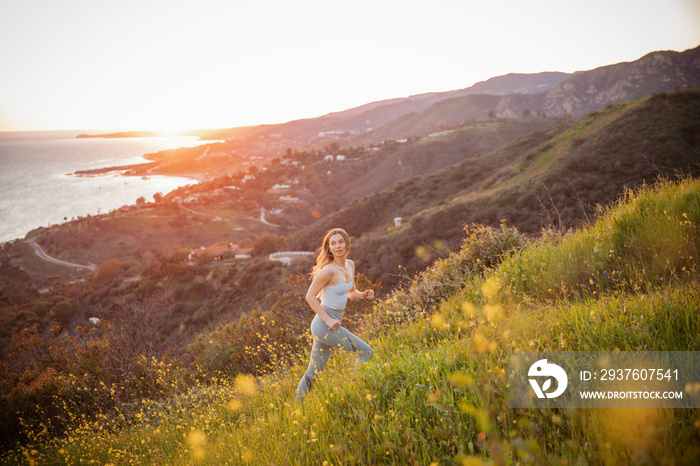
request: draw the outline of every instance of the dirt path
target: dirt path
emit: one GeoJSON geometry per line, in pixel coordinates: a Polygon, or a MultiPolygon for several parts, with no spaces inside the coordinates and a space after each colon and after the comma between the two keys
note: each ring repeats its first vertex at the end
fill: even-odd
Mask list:
{"type": "Polygon", "coordinates": [[[199,212],[195,211],[184,206],[180,203],[178,203],[178,206],[182,209],[194,215],[199,216],[205,218],[212,218],[216,220],[221,220],[221,217],[214,215],[206,214],[199,212]]]}

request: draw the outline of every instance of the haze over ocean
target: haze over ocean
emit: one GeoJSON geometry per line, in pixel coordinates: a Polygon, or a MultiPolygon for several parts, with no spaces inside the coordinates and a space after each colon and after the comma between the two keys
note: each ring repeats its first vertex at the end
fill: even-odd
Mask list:
{"type": "Polygon", "coordinates": [[[181,147],[190,147],[210,142],[191,137],[129,138],[121,139],[75,139],[79,131],[35,132],[0,133],[0,238],[0,242],[22,238],[30,231],[38,227],[61,223],[74,217],[106,213],[121,206],[134,204],[140,196],[151,202],[155,193],[165,194],[181,186],[197,183],[193,179],[169,176],[152,176],[147,179],[135,176],[115,176],[79,177],[66,175],[75,171],[147,162],[142,155],[163,150],[181,147]]]}

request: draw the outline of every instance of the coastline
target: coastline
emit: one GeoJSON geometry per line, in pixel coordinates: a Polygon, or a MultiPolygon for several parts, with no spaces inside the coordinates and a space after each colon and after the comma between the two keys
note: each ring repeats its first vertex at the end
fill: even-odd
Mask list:
{"type": "Polygon", "coordinates": [[[94,177],[112,175],[135,176],[143,176],[147,175],[149,171],[157,166],[158,162],[149,162],[145,163],[118,166],[104,167],[95,169],[81,170],[66,174],[66,176],[87,177],[94,177]]]}
{"type": "Polygon", "coordinates": [[[111,176],[120,176],[141,177],[145,179],[151,176],[163,176],[187,178],[199,182],[207,180],[211,178],[202,173],[182,172],[167,172],[158,170],[162,166],[160,162],[149,162],[120,166],[115,166],[84,170],[80,170],[64,175],[69,177],[92,178],[111,176]]]}
{"type": "Polygon", "coordinates": [[[5,221],[0,231],[0,244],[26,237],[27,233],[38,228],[61,224],[71,219],[89,215],[98,215],[133,204],[141,197],[149,199],[156,193],[166,194],[182,186],[196,184],[208,178],[193,167],[182,164],[171,168],[167,160],[156,158],[158,153],[203,145],[203,141],[186,138],[76,139],[75,134],[58,133],[10,135],[0,139],[0,153],[5,164],[3,172],[0,176],[1,187],[0,210],[5,221]]]}

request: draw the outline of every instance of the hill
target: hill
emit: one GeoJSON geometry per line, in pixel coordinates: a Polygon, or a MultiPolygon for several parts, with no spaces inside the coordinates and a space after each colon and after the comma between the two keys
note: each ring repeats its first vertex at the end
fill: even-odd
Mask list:
{"type": "MultiPolygon", "coordinates": [[[[697,346],[697,263],[698,185],[690,179],[657,185],[658,176],[699,175],[700,89],[681,89],[610,105],[603,103],[625,93],[605,92],[598,110],[582,118],[538,115],[533,104],[583,71],[539,94],[477,94],[441,100],[371,131],[382,141],[340,147],[359,135],[304,136],[309,121],[293,122],[300,133],[289,139],[273,127],[238,128],[236,139],[207,147],[151,155],[165,172],[199,171],[205,181],[104,215],[80,219],[30,233],[50,255],[79,264],[94,264],[96,271],[60,279],[57,265],[42,264],[24,241],[2,245],[0,260],[0,347],[3,367],[0,438],[28,442],[37,450],[18,448],[11,452],[56,463],[83,456],[99,462],[114,461],[93,439],[137,463],[152,460],[131,435],[153,440],[157,457],[188,462],[201,432],[211,440],[210,460],[282,462],[287,456],[317,462],[323,453],[340,462],[402,462],[461,461],[466,454],[496,461],[503,452],[514,457],[576,460],[594,444],[602,461],[626,463],[636,454],[657,458],[665,450],[675,458],[692,459],[693,417],[685,411],[647,420],[664,432],[657,444],[645,435],[641,447],[605,423],[607,418],[509,414],[504,405],[499,352],[508,349],[685,349],[697,346]],[[350,323],[373,339],[377,355],[386,362],[352,385],[362,393],[329,378],[343,415],[340,425],[327,418],[323,399],[308,408],[314,417],[306,419],[287,403],[293,385],[281,374],[258,380],[266,392],[249,399],[239,395],[258,391],[237,372],[261,375],[278,368],[293,372],[303,366],[309,311],[303,300],[310,261],[301,260],[286,268],[261,252],[247,260],[187,259],[192,249],[230,242],[250,246],[287,243],[284,248],[314,250],[327,227],[341,225],[351,231],[359,284],[391,298],[378,303],[373,314],[365,306],[350,323]],[[502,104],[508,118],[468,116],[502,104]],[[343,439],[348,422],[365,430],[343,439]],[[301,423],[309,438],[289,440],[301,423]],[[580,434],[584,425],[596,425],[597,437],[580,434]],[[314,450],[314,444],[331,442],[341,449],[314,450]],[[488,275],[497,276],[501,294],[495,295],[488,275]],[[65,431],[81,445],[61,443],[65,431]],[[416,417],[396,418],[396,406],[416,417]],[[260,438],[254,426],[264,426],[270,438],[260,438]],[[494,390],[476,391],[469,379],[494,390]],[[232,403],[218,410],[210,407],[223,399],[232,403]],[[96,422],[71,431],[86,418],[96,422]],[[401,227],[392,225],[395,216],[404,218],[401,227]],[[483,365],[478,355],[496,357],[483,365]],[[101,318],[95,327],[87,318],[101,318]]],[[[698,67],[677,71],[689,53],[658,52],[645,58],[646,69],[636,62],[604,71],[579,85],[618,90],[673,82],[667,73],[689,80],[698,67]],[[646,70],[653,79],[631,77],[646,70]]],[[[391,118],[396,101],[349,113],[350,118],[375,110],[391,118]]],[[[587,105],[578,85],[566,90],[576,104],[587,105]]],[[[512,90],[523,78],[515,75],[508,84],[512,90]]]]}
{"type": "MultiPolygon", "coordinates": [[[[289,242],[297,248],[307,248],[332,225],[343,225],[358,239],[354,253],[372,279],[395,285],[396,277],[387,274],[401,264],[410,271],[420,270],[423,260],[414,251],[419,244],[431,247],[439,241],[449,248],[458,243],[463,225],[474,223],[497,225],[503,220],[525,232],[536,233],[542,228],[568,228],[594,216],[598,205],[606,205],[627,189],[645,183],[653,183],[658,176],[682,173],[697,175],[700,170],[697,147],[700,139],[700,90],[693,89],[655,95],[647,99],[611,106],[569,126],[540,131],[524,137],[499,150],[478,155],[424,177],[416,177],[351,202],[341,210],[292,235],[289,242]],[[392,227],[394,217],[403,217],[402,227],[392,227]]],[[[450,138],[450,132],[441,138],[450,138]]]]}
{"type": "Polygon", "coordinates": [[[493,78],[464,89],[426,94],[374,102],[354,108],[317,117],[279,124],[216,130],[192,131],[192,135],[225,141],[218,144],[148,155],[157,164],[132,173],[141,175],[150,173],[181,174],[188,176],[213,177],[219,174],[233,174],[249,165],[262,165],[291,151],[320,151],[332,153],[331,147],[351,148],[378,145],[388,141],[422,137],[463,125],[470,120],[492,118],[519,118],[524,116],[581,118],[608,105],[642,98],[656,92],[700,86],[700,47],[682,52],[664,51],[650,53],[636,61],[611,65],[572,74],[549,72],[533,74],[510,74],[493,78]]]}
{"type": "MultiPolygon", "coordinates": [[[[491,111],[498,118],[521,117],[525,111],[553,116],[569,115],[577,119],[611,104],[643,98],[655,92],[700,86],[700,46],[683,52],[665,51],[652,52],[634,61],[605,66],[572,74],[549,72],[528,75],[515,73],[493,78],[464,89],[439,93],[431,93],[371,103],[351,109],[314,118],[250,129],[246,133],[256,137],[273,135],[280,140],[287,141],[287,147],[303,148],[309,146],[319,148],[335,142],[347,147],[379,143],[384,140],[426,135],[446,126],[454,126],[471,118],[486,119],[491,111]]],[[[219,137],[226,137],[227,132],[219,132],[219,137]]]]}
{"type": "MultiPolygon", "coordinates": [[[[564,124],[568,120],[552,118],[485,120],[475,120],[466,122],[454,128],[429,135],[420,138],[416,137],[386,142],[378,146],[370,146],[365,149],[366,154],[362,155],[360,164],[326,164],[333,176],[334,189],[339,193],[340,200],[346,204],[358,198],[384,189],[397,183],[416,177],[427,175],[500,148],[512,141],[533,132],[564,124]]],[[[338,208],[344,205],[339,203],[338,208]]]]}
{"type": "Polygon", "coordinates": [[[346,142],[352,145],[409,135],[422,135],[459,124],[468,119],[485,119],[490,115],[500,118],[516,118],[525,114],[555,116],[570,116],[577,119],[612,104],[644,98],[655,92],[700,86],[700,47],[683,52],[654,52],[634,62],[617,64],[577,73],[541,93],[512,93],[505,95],[498,93],[464,94],[440,100],[424,110],[404,114],[369,134],[354,136],[346,142]]]}
{"type": "Polygon", "coordinates": [[[296,260],[288,269],[261,253],[250,259],[224,261],[212,264],[189,262],[185,260],[191,251],[217,244],[255,245],[270,235],[288,235],[335,211],[360,196],[418,173],[429,173],[502,146],[512,139],[560,123],[555,119],[518,119],[469,123],[447,135],[348,151],[346,161],[326,161],[322,154],[307,152],[298,153],[248,172],[222,176],[160,196],[157,202],[128,206],[100,216],[83,218],[30,232],[46,253],[61,260],[95,267],[95,273],[91,273],[47,263],[39,259],[29,245],[23,242],[6,245],[1,252],[0,271],[9,280],[0,290],[0,351],[16,331],[36,324],[47,332],[56,321],[68,332],[88,323],[90,317],[111,320],[118,317],[119,307],[125,302],[157,295],[163,298],[158,321],[153,326],[158,335],[158,350],[169,349],[178,353],[201,332],[226,322],[234,321],[256,308],[267,308],[275,301],[267,297],[283,289],[283,279],[290,273],[308,271],[309,260],[296,260]],[[67,282],[81,277],[85,280],[68,285],[59,280],[59,275],[67,282]],[[267,223],[262,221],[261,213],[267,215],[267,223]]]}
{"type": "MultiPolygon", "coordinates": [[[[306,365],[306,354],[280,365],[276,372],[258,377],[198,373],[199,382],[188,385],[175,366],[155,360],[149,365],[145,359],[139,365],[145,397],[135,404],[120,403],[118,393],[128,382],[120,378],[103,385],[96,382],[80,394],[84,403],[61,403],[66,436],[53,436],[54,422],[25,406],[24,430],[32,441],[3,454],[3,462],[71,463],[76,461],[186,464],[190,462],[270,464],[352,463],[357,464],[484,464],[523,461],[537,464],[586,462],[614,464],[647,463],[695,464],[700,456],[697,440],[697,412],[690,408],[673,409],[651,401],[636,409],[509,409],[509,354],[514,351],[614,351],[643,357],[645,351],[683,351],[700,347],[700,297],[697,286],[700,270],[700,183],[686,179],[633,191],[603,213],[596,223],[569,234],[526,241],[513,229],[485,229],[467,237],[459,251],[438,262],[405,289],[380,302],[364,324],[363,337],[374,347],[374,358],[356,371],[347,371],[353,355],[336,354],[303,404],[292,402],[297,382],[306,365]],[[87,400],[103,410],[81,415],[87,400]]],[[[33,397],[47,406],[70,398],[80,385],[69,372],[48,372],[34,388],[33,397]]],[[[663,388],[683,394],[691,404],[698,391],[694,372],[663,388]]],[[[81,374],[87,369],[99,378],[100,345],[74,363],[81,374]]],[[[250,357],[264,351],[281,352],[275,340],[259,340],[250,357]]],[[[264,315],[257,320],[274,332],[282,329],[264,315]]],[[[202,339],[223,353],[228,349],[212,338],[202,339]]],[[[27,365],[24,381],[37,376],[27,365]]],[[[22,354],[31,355],[31,344],[22,354]]]]}
{"type": "Polygon", "coordinates": [[[488,118],[561,117],[577,119],[612,104],[643,98],[653,93],[700,86],[700,47],[682,52],[666,51],[653,52],[635,61],[610,65],[571,74],[552,72],[532,74],[510,74],[492,78],[461,90],[429,93],[369,103],[358,107],[313,118],[292,121],[281,124],[214,130],[197,130],[189,134],[225,142],[198,147],[147,155],[155,164],[132,170],[132,174],[143,175],[158,173],[210,178],[223,174],[234,174],[249,165],[259,166],[293,151],[322,151],[328,154],[333,152],[332,147],[355,148],[382,144],[388,141],[418,138],[460,126],[471,120],[488,118]]]}
{"type": "MultiPolygon", "coordinates": [[[[482,94],[505,95],[505,94],[542,92],[560,83],[570,75],[565,73],[551,72],[532,74],[519,74],[515,73],[493,78],[476,84],[468,88],[452,91],[421,94],[404,98],[389,99],[370,103],[346,110],[332,113],[319,117],[293,121],[284,124],[263,126],[254,128],[224,130],[214,133],[208,133],[209,137],[222,139],[246,135],[263,136],[273,134],[288,142],[288,147],[303,148],[310,145],[327,145],[336,139],[342,139],[355,135],[367,133],[405,115],[421,111],[440,101],[465,95],[482,94]]],[[[382,142],[382,137],[370,137],[361,143],[349,142],[344,145],[361,145],[382,142]]],[[[391,138],[407,137],[407,134],[393,134],[391,138]]]]}
{"type": "Polygon", "coordinates": [[[91,217],[31,232],[47,254],[62,260],[96,267],[85,282],[63,283],[55,277],[66,273],[66,280],[76,278],[73,270],[42,262],[25,242],[3,247],[0,273],[9,279],[1,290],[0,348],[6,344],[14,331],[36,324],[47,331],[56,320],[69,330],[86,324],[88,317],[113,318],[121,303],[157,294],[165,300],[159,312],[159,348],[180,351],[201,332],[273,304],[287,273],[308,271],[311,263],[301,260],[288,269],[262,255],[247,261],[227,261],[210,268],[205,263],[188,265],[186,258],[191,250],[227,242],[252,246],[269,234],[286,236],[286,249],[314,251],[323,233],[332,226],[343,225],[353,236],[353,257],[368,278],[388,291],[459,246],[465,225],[476,223],[497,226],[504,221],[528,234],[538,234],[542,228],[569,229],[597,216],[598,210],[629,188],[654,181],[662,174],[698,174],[697,140],[700,133],[698,90],[683,90],[609,107],[578,122],[546,118],[496,119],[469,122],[434,136],[348,151],[346,161],[328,161],[317,151],[296,153],[247,174],[223,176],[169,193],[157,202],[128,207],[97,217],[91,217]],[[393,227],[394,217],[404,218],[401,227],[393,227]],[[267,211],[267,224],[260,219],[267,211]]]}

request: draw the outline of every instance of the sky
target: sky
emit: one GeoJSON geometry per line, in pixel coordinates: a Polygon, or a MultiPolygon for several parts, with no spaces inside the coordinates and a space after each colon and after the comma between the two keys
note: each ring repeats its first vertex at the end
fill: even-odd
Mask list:
{"type": "Polygon", "coordinates": [[[571,72],[637,59],[657,49],[681,51],[700,45],[700,0],[357,0],[347,1],[325,0],[0,0],[0,131],[92,129],[177,131],[187,129],[209,129],[283,122],[322,115],[379,100],[469,87],[477,82],[508,73],[571,72]]]}

